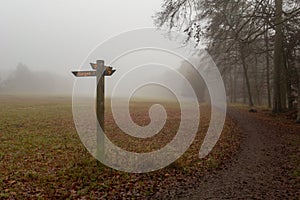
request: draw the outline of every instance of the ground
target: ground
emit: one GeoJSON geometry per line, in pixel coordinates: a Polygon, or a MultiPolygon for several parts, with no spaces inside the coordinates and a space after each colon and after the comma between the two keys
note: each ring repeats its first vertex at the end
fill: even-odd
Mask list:
{"type": "MultiPolygon", "coordinates": [[[[183,191],[177,190],[174,196],[179,199],[300,199],[300,133],[300,127],[280,116],[273,116],[262,113],[249,113],[244,110],[240,110],[231,108],[228,114],[235,119],[242,130],[243,136],[239,153],[231,161],[212,173],[207,174],[201,178],[190,187],[183,191]]],[[[161,198],[172,198],[165,193],[161,198]]]]}
{"type": "MultiPolygon", "coordinates": [[[[228,118],[221,137],[213,152],[206,158],[201,161],[198,157],[199,149],[207,129],[210,115],[210,108],[202,105],[201,127],[198,132],[194,142],[190,148],[180,159],[164,169],[144,174],[130,174],[114,170],[104,166],[90,155],[81,142],[75,129],[72,114],[71,98],[0,96],[0,180],[0,199],[63,199],[67,198],[72,199],[150,199],[157,193],[169,191],[173,188],[180,188],[182,184],[195,180],[199,177],[216,168],[231,157],[238,149],[240,135],[235,122],[228,118]]],[[[114,142],[124,148],[142,152],[154,150],[166,144],[175,135],[180,119],[176,104],[161,102],[166,105],[169,118],[164,129],[156,138],[143,141],[131,138],[120,132],[114,123],[109,109],[107,109],[105,122],[107,135],[114,142]]],[[[131,106],[131,115],[135,122],[141,125],[149,123],[148,110],[150,101],[146,103],[134,102],[131,106]]]]}
{"type": "MultiPolygon", "coordinates": [[[[0,199],[47,199],[52,198],[63,199],[67,198],[72,199],[172,199],[176,198],[189,199],[218,199],[222,198],[233,199],[295,199],[299,198],[300,184],[300,148],[300,128],[291,121],[281,116],[275,116],[261,112],[251,113],[237,107],[229,109],[227,120],[219,142],[208,157],[202,160],[198,159],[197,155],[208,125],[210,115],[208,106],[202,105],[202,125],[192,146],[180,159],[166,168],[155,172],[144,174],[128,174],[111,169],[100,164],[89,154],[80,141],[75,129],[72,114],[70,98],[59,98],[0,96],[0,199]]],[[[160,147],[170,140],[167,136],[173,136],[177,126],[171,121],[178,121],[178,112],[172,103],[167,109],[171,122],[167,122],[168,128],[163,130],[164,136],[158,136],[160,143],[156,144],[153,140],[149,140],[144,143],[130,138],[119,132],[113,123],[110,112],[106,112],[106,124],[108,135],[111,140],[122,146],[122,141],[131,143],[127,150],[149,151],[160,147]]],[[[132,117],[139,125],[145,125],[150,120],[147,116],[148,104],[141,104],[137,103],[132,106],[132,117]]]]}

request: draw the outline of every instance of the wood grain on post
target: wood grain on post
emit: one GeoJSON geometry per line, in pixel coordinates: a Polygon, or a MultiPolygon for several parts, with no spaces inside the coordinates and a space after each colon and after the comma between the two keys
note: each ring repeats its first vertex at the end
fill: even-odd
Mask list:
{"type": "Polygon", "coordinates": [[[103,162],[104,155],[105,151],[104,144],[105,144],[104,137],[104,115],[105,109],[104,111],[104,106],[105,90],[104,92],[105,87],[104,76],[103,74],[105,70],[104,61],[102,60],[97,60],[97,65],[96,74],[97,80],[96,78],[97,84],[96,103],[96,111],[97,119],[103,131],[103,134],[101,134],[100,129],[100,127],[98,127],[97,132],[97,158],[101,160],[103,162]]]}

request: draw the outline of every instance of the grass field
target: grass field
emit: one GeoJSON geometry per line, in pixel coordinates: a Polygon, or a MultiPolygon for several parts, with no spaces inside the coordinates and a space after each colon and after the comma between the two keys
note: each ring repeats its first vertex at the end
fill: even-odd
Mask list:
{"type": "MultiPolygon", "coordinates": [[[[188,151],[178,160],[162,170],[144,174],[130,174],[114,170],[100,164],[90,155],[81,142],[76,132],[73,120],[71,98],[63,97],[30,97],[0,96],[0,199],[41,199],[58,198],[62,199],[87,198],[146,198],[159,191],[164,191],[171,187],[177,187],[186,184],[218,166],[232,156],[238,150],[240,135],[235,123],[231,120],[227,119],[221,138],[211,154],[203,160],[198,160],[198,152],[208,126],[211,109],[207,106],[201,106],[201,127],[197,134],[196,139],[188,151]]],[[[163,130],[154,138],[143,141],[129,137],[120,131],[114,123],[111,113],[107,109],[105,122],[108,137],[115,143],[128,150],[135,151],[152,151],[160,148],[170,141],[176,132],[180,119],[180,112],[176,105],[164,103],[167,108],[168,120],[163,130]]],[[[131,114],[133,119],[137,124],[144,125],[150,122],[147,113],[151,102],[145,103],[134,102],[131,106],[131,114]]]]}

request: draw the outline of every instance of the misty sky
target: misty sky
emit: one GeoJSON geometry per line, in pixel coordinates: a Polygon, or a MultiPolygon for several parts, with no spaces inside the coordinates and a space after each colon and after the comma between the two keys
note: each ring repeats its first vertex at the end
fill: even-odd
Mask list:
{"type": "Polygon", "coordinates": [[[138,28],[154,26],[152,17],[160,8],[162,0],[58,0],[0,0],[0,22],[1,26],[0,37],[0,70],[14,69],[18,62],[24,63],[34,70],[49,70],[59,72],[62,74],[69,75],[70,71],[77,68],[96,45],[117,34],[126,31],[138,28]]]}

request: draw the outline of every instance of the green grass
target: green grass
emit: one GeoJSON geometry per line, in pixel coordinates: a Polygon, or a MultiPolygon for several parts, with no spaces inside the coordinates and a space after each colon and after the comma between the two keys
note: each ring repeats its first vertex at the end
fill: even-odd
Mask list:
{"type": "MultiPolygon", "coordinates": [[[[239,139],[238,131],[235,124],[228,119],[220,141],[208,158],[203,160],[197,158],[199,148],[208,124],[209,114],[203,115],[204,126],[200,129],[195,142],[187,152],[177,161],[166,168],[155,172],[144,174],[130,174],[114,170],[100,164],[89,154],[81,142],[76,132],[73,120],[71,102],[70,98],[50,98],[38,97],[34,98],[26,97],[0,96],[0,194],[0,198],[35,199],[62,198],[98,198],[102,197],[135,198],[148,197],[162,188],[166,189],[179,179],[188,180],[190,177],[203,174],[207,171],[218,166],[230,155],[238,149],[239,139]]],[[[113,142],[115,138],[112,133],[117,133],[115,125],[110,122],[106,122],[113,142]]],[[[143,112],[147,110],[147,106],[142,104],[136,111],[138,116],[143,116],[143,112]]],[[[145,143],[150,149],[162,147],[151,140],[145,143]]],[[[172,137],[172,131],[178,126],[167,124],[169,129],[164,130],[172,137]]],[[[127,140],[128,138],[120,133],[117,139],[127,140]]],[[[170,109],[174,109],[173,103],[170,109]]],[[[174,114],[174,120],[178,118],[174,114]]],[[[132,139],[133,143],[138,141],[132,139]]]]}

